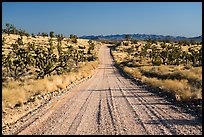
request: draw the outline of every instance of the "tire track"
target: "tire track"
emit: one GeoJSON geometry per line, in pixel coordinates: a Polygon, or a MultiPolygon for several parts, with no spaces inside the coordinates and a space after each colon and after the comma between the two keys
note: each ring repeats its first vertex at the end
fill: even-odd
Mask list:
{"type": "Polygon", "coordinates": [[[97,125],[98,131],[98,133],[102,132],[100,131],[101,119],[101,102],[102,98],[100,93],[100,99],[99,100],[97,113],[96,118],[97,125]]]}
{"type": "MultiPolygon", "coordinates": [[[[90,93],[88,97],[86,99],[84,103],[81,107],[80,111],[79,112],[73,121],[69,128],[67,133],[65,134],[75,134],[79,125],[81,122],[83,116],[85,112],[86,111],[89,104],[91,100],[91,96],[94,91],[92,90],[87,90],[83,92],[91,91],[90,92],[90,93]]],[[[99,74],[99,76],[95,76],[99,79],[94,88],[92,87],[94,86],[89,86],[93,88],[94,89],[96,89],[100,86],[100,82],[103,81],[104,77],[105,77],[104,74],[104,69],[102,74],[103,74],[102,78],[99,74]]],[[[99,73],[100,75],[100,72],[99,73]]]]}
{"type": "Polygon", "coordinates": [[[88,104],[90,101],[90,97],[93,92],[94,91],[90,92],[90,93],[86,99],[84,103],[81,107],[80,110],[70,126],[67,133],[65,134],[74,134],[76,132],[77,128],[78,127],[80,123],[84,113],[86,110],[88,106],[88,104]]]}
{"type": "MultiPolygon", "coordinates": [[[[127,134],[127,129],[126,125],[124,121],[125,121],[125,117],[120,114],[124,111],[121,111],[121,108],[117,105],[119,104],[113,97],[113,93],[114,93],[118,92],[116,83],[115,82],[113,83],[116,79],[115,80],[115,76],[112,76],[108,75],[108,86],[109,84],[108,93],[110,101],[110,105],[112,109],[113,116],[113,120],[115,124],[116,135],[127,134]]],[[[113,71],[113,67],[110,65],[113,63],[112,60],[107,61],[105,62],[111,62],[109,66],[109,68],[112,68],[109,70],[112,74],[113,71]]]]}
{"type": "MultiPolygon", "coordinates": [[[[111,59],[112,58],[105,58],[107,59],[103,61],[106,62],[107,66],[106,64],[107,70],[105,67],[106,75],[107,73],[106,77],[108,85],[106,88],[108,92],[106,92],[106,98],[107,102],[111,102],[109,103],[107,103],[110,117],[111,117],[111,121],[114,129],[114,133],[112,133],[118,135],[123,134],[127,134],[125,133],[126,129],[124,122],[121,117],[120,113],[118,109],[118,104],[115,102],[114,101],[112,96],[112,92],[113,92],[117,91],[115,89],[115,83],[112,82],[115,81],[115,78],[110,76],[113,71],[112,64],[113,63],[111,59]]],[[[105,56],[111,56],[108,53],[108,49],[106,49],[107,51],[105,52],[105,56]]]]}
{"type": "MultiPolygon", "coordinates": [[[[118,73],[114,67],[112,65],[113,72],[114,70],[114,75],[115,75],[117,80],[115,80],[116,85],[117,83],[117,87],[118,87],[121,94],[127,105],[132,113],[131,113],[133,116],[136,122],[137,125],[139,123],[144,130],[145,133],[143,134],[149,134],[148,130],[147,129],[139,116],[132,106],[131,104],[125,95],[123,90],[118,82],[122,83],[117,74],[118,73]]],[[[124,85],[123,83],[122,85],[124,85]]]]}
{"type": "MultiPolygon", "coordinates": [[[[112,86],[109,90],[109,96],[111,104],[113,116],[114,118],[116,130],[116,134],[119,135],[121,135],[128,134],[128,130],[127,121],[130,121],[126,119],[129,118],[126,114],[128,113],[127,111],[125,112],[123,108],[124,107],[126,106],[122,104],[124,103],[124,101],[120,99],[120,101],[116,100],[113,98],[114,94],[118,94],[117,91],[118,93],[117,85],[116,87],[115,82],[113,84],[112,82],[112,86]]],[[[111,81],[113,80],[108,79],[111,81]]]]}
{"type": "MultiPolygon", "coordinates": [[[[114,119],[113,113],[109,99],[108,94],[107,94],[110,87],[109,86],[107,76],[107,69],[104,69],[109,65],[105,64],[104,66],[103,72],[103,76],[102,89],[103,89],[105,90],[101,90],[100,94],[101,100],[101,102],[100,103],[102,107],[98,107],[100,108],[100,113],[101,111],[100,116],[101,116],[100,120],[99,124],[100,122],[99,130],[100,132],[98,133],[103,134],[116,134],[116,129],[114,119]]],[[[102,61],[107,63],[106,60],[104,60],[102,61]]]]}

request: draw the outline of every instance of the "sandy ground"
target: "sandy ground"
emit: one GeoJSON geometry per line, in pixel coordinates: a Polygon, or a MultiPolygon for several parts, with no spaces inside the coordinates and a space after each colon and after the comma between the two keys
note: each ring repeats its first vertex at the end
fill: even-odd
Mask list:
{"type": "Polygon", "coordinates": [[[82,135],[86,134],[97,135],[125,134],[136,135],[175,135],[180,134],[189,135],[187,134],[196,135],[202,135],[202,121],[191,115],[183,112],[171,103],[160,97],[148,91],[143,86],[139,86],[129,79],[121,75],[118,70],[114,66],[114,64],[110,54],[110,49],[106,46],[102,46],[99,53],[99,58],[101,63],[93,77],[72,89],[64,95],[57,98],[47,105],[41,108],[33,114],[24,118],[23,122],[16,123],[15,128],[6,134],[36,134],[40,135],[45,134],[63,134],[61,135],[70,134],[78,134],[82,135]]]}

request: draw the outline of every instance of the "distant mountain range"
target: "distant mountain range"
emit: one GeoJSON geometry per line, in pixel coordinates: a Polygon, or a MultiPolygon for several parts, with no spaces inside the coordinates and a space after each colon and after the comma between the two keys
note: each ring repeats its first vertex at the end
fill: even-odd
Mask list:
{"type": "MultiPolygon", "coordinates": [[[[172,36],[166,35],[168,36],[161,35],[145,34],[129,34],[131,38],[131,39],[138,40],[149,40],[147,39],[156,40],[163,40],[178,41],[182,40],[191,41],[202,42],[202,36],[194,37],[186,38],[188,37],[178,36],[172,36]]],[[[100,35],[96,36],[94,35],[84,36],[79,37],[83,39],[100,40],[124,40],[126,35],[127,34],[118,34],[114,35],[105,35],[107,36],[100,35]]]]}

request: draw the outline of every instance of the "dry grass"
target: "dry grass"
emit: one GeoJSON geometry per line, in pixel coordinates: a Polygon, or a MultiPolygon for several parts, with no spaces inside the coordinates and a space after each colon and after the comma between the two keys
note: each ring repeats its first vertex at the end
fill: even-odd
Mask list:
{"type": "MultiPolygon", "coordinates": [[[[189,80],[185,79],[178,80],[174,79],[175,80],[169,79],[159,79],[155,77],[147,77],[143,75],[142,74],[138,68],[134,68],[126,67],[127,66],[123,67],[124,72],[125,72],[138,79],[145,83],[155,87],[158,87],[167,91],[171,93],[175,96],[179,96],[181,101],[188,101],[192,99],[202,99],[202,88],[201,86],[197,86],[193,85],[192,84],[189,80]]],[[[191,76],[190,73],[189,76],[191,76]]],[[[193,74],[192,76],[194,76],[193,74]]]]}
{"type": "Polygon", "coordinates": [[[200,92],[192,92],[191,90],[191,86],[189,85],[187,80],[160,80],[156,78],[144,78],[143,81],[144,82],[153,86],[158,87],[167,91],[174,95],[175,97],[179,97],[179,99],[177,98],[180,102],[181,100],[184,101],[188,101],[192,99],[200,99],[201,95],[201,94],[198,93],[200,92]]]}
{"type": "Polygon", "coordinates": [[[5,109],[3,108],[6,107],[12,108],[17,104],[18,104],[22,105],[25,100],[26,96],[25,98],[25,90],[22,88],[12,89],[4,88],[2,91],[2,103],[5,104],[1,107],[4,107],[1,109],[5,109]]]}
{"type": "Polygon", "coordinates": [[[139,79],[140,81],[142,78],[142,74],[139,70],[138,68],[133,68],[135,69],[125,66],[123,67],[123,71],[129,74],[135,78],[139,79]]]}

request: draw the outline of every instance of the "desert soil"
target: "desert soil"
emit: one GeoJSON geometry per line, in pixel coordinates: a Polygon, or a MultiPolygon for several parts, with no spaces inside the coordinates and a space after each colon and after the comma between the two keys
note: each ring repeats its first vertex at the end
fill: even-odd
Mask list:
{"type": "Polygon", "coordinates": [[[115,68],[113,60],[110,54],[110,50],[106,44],[100,48],[99,56],[100,64],[95,74],[90,79],[75,87],[65,94],[57,98],[48,105],[41,108],[35,113],[24,118],[23,122],[16,123],[15,128],[6,134],[32,134],[37,135],[46,134],[50,135],[51,134],[78,134],[104,135],[119,134],[126,135],[124,134],[135,135],[174,135],[181,134],[202,135],[202,120],[191,115],[192,114],[185,113],[179,108],[172,103],[157,95],[148,91],[145,87],[138,85],[130,79],[120,74],[118,70],[115,68]]]}

